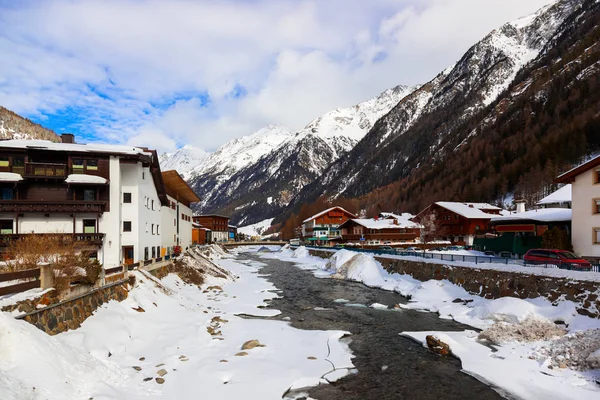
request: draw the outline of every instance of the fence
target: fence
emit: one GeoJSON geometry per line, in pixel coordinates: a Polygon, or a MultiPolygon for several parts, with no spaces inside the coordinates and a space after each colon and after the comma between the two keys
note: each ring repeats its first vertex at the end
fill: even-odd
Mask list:
{"type": "Polygon", "coordinates": [[[33,278],[35,279],[25,282],[16,283],[5,286],[0,286],[0,296],[17,293],[36,288],[41,287],[40,274],[40,268],[32,269],[0,274],[0,282],[8,282],[25,279],[33,278]]]}
{"type": "MultiPolygon", "coordinates": [[[[590,269],[583,269],[575,264],[557,261],[556,263],[534,262],[527,262],[523,260],[491,256],[485,256],[467,255],[440,253],[416,251],[401,251],[374,249],[350,248],[349,246],[348,250],[356,252],[373,254],[378,255],[386,255],[403,256],[418,257],[426,259],[438,259],[444,261],[456,261],[476,263],[492,263],[509,265],[530,266],[549,268],[554,268],[570,270],[600,272],[600,265],[594,263],[590,269]]],[[[320,250],[332,250],[333,248],[329,247],[315,246],[306,246],[304,247],[320,250]]]]}

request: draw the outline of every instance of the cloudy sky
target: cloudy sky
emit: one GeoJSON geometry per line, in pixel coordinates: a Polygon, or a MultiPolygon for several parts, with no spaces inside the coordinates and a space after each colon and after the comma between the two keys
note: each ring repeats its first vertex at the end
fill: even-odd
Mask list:
{"type": "Polygon", "coordinates": [[[473,44],[501,24],[533,12],[551,0],[179,0],[52,0],[24,1],[0,0],[0,104],[57,132],[74,132],[80,141],[98,141],[144,145],[169,152],[187,143],[211,151],[233,138],[248,134],[268,124],[279,124],[299,130],[314,118],[337,107],[345,107],[365,100],[395,85],[424,83],[455,61],[473,44]]]}

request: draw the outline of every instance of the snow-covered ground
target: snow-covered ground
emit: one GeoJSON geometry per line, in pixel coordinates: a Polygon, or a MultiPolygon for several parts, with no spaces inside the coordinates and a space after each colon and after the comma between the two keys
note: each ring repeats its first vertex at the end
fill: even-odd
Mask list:
{"type": "MultiPolygon", "coordinates": [[[[507,297],[492,300],[469,294],[462,288],[444,280],[421,282],[407,275],[390,274],[369,254],[340,250],[327,260],[309,255],[307,249],[303,247],[293,250],[286,246],[280,252],[261,254],[266,258],[276,258],[293,262],[302,269],[312,270],[315,276],[359,281],[369,286],[395,291],[410,299],[408,304],[395,305],[401,308],[437,312],[441,318],[451,319],[483,330],[481,335],[471,330],[460,332],[398,332],[424,343],[426,335],[434,335],[449,345],[452,353],[461,360],[464,372],[470,374],[494,387],[498,390],[523,399],[600,399],[600,386],[594,382],[600,377],[600,370],[578,371],[578,364],[568,359],[587,360],[589,365],[600,367],[594,351],[600,348],[600,320],[577,314],[575,303],[563,300],[554,305],[544,298],[522,299],[507,297]],[[578,338],[587,340],[587,346],[576,345],[578,338]],[[485,337],[494,338],[495,342],[485,341],[485,337]]],[[[489,267],[505,267],[494,265],[489,267]]]]}
{"type": "Polygon", "coordinates": [[[267,317],[279,314],[277,310],[260,308],[265,302],[278,296],[276,288],[257,272],[260,264],[253,262],[225,258],[221,255],[213,260],[238,277],[231,279],[208,277],[202,289],[185,283],[173,273],[160,281],[144,272],[136,272],[136,283],[124,302],[111,301],[101,307],[77,329],[51,337],[25,322],[13,319],[9,314],[0,313],[0,398],[4,400],[17,399],[140,399],[144,398],[177,399],[217,398],[226,399],[280,399],[291,388],[296,389],[333,381],[353,371],[352,355],[346,344],[339,340],[347,332],[337,331],[308,331],[295,329],[285,321],[241,318],[240,314],[267,317]],[[242,344],[255,339],[261,345],[242,351],[242,344]]]}
{"type": "Polygon", "coordinates": [[[251,237],[262,237],[263,233],[270,227],[272,222],[274,218],[269,218],[254,224],[241,227],[238,227],[238,232],[251,237]]]}

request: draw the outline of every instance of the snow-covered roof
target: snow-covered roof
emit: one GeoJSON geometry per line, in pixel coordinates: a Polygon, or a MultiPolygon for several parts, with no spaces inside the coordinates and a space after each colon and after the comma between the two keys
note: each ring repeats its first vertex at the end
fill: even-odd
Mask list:
{"type": "Polygon", "coordinates": [[[405,213],[397,214],[389,212],[380,212],[380,216],[384,218],[389,218],[401,220],[402,219],[410,219],[415,217],[415,216],[409,213],[405,213]]]}
{"type": "Polygon", "coordinates": [[[542,209],[531,210],[519,213],[514,213],[507,216],[498,216],[491,219],[491,222],[518,221],[529,220],[543,222],[550,222],[571,221],[572,215],[572,210],[563,208],[540,208],[542,209]]]}
{"type": "Polygon", "coordinates": [[[73,184],[79,184],[77,183],[86,184],[105,184],[109,181],[102,177],[92,175],[78,174],[70,174],[65,180],[66,183],[73,184]]]}
{"type": "Polygon", "coordinates": [[[138,147],[123,145],[101,144],[87,144],[65,143],[57,143],[45,140],[6,140],[0,142],[0,148],[33,149],[39,149],[55,151],[78,152],[90,152],[113,153],[129,155],[139,155],[137,154],[151,155],[152,153],[142,148],[138,147]]]}
{"type": "Polygon", "coordinates": [[[400,217],[396,219],[399,224],[394,224],[394,219],[379,219],[375,220],[374,218],[368,219],[352,219],[350,220],[368,229],[373,229],[382,230],[387,229],[410,228],[422,228],[422,225],[409,220],[408,218],[404,218],[400,217]]]}
{"type": "Polygon", "coordinates": [[[303,223],[305,223],[315,219],[322,215],[323,215],[333,210],[338,209],[339,209],[347,213],[352,216],[356,216],[341,207],[337,206],[335,206],[320,212],[321,213],[316,214],[311,217],[304,220],[303,223]]]}
{"type": "Polygon", "coordinates": [[[566,203],[572,201],[572,184],[567,184],[562,187],[556,191],[545,197],[536,204],[540,205],[549,204],[566,203]]]}
{"type": "Polygon", "coordinates": [[[15,182],[23,180],[22,176],[21,175],[17,173],[5,172],[0,172],[0,181],[5,182],[15,182]]]}
{"type": "Polygon", "coordinates": [[[502,209],[498,207],[491,205],[487,203],[472,203],[450,202],[436,202],[437,205],[469,219],[487,219],[491,218],[496,214],[490,214],[483,211],[486,210],[501,211],[502,209]]]}

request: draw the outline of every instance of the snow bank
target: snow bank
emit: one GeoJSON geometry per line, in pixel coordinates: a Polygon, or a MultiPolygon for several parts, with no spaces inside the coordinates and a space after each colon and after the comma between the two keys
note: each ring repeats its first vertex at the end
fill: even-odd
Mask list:
{"type": "Polygon", "coordinates": [[[123,369],[116,365],[106,364],[93,357],[83,349],[69,345],[57,337],[49,336],[29,323],[15,319],[4,313],[0,313],[0,398],[5,399],[42,398],[47,399],[88,398],[88,394],[104,387],[104,379],[118,383],[132,374],[129,370],[123,369]]]}
{"type": "Polygon", "coordinates": [[[307,250],[306,247],[302,246],[293,251],[292,258],[296,258],[296,259],[300,258],[304,258],[308,256],[309,256],[308,248],[307,250]]]}
{"type": "Polygon", "coordinates": [[[340,279],[346,279],[354,281],[362,282],[369,286],[376,287],[381,287],[384,281],[380,267],[374,259],[364,254],[355,254],[347,261],[336,267],[336,272],[331,276],[340,279]]]}

